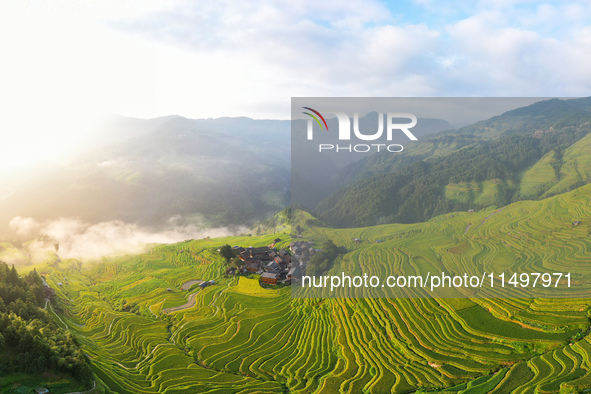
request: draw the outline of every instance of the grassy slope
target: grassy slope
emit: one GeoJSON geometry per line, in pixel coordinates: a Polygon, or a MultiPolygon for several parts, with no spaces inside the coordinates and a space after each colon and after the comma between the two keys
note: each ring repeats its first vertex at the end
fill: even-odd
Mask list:
{"type": "Polygon", "coordinates": [[[546,195],[553,195],[567,191],[583,183],[588,183],[591,179],[591,155],[588,153],[591,152],[591,135],[589,135],[565,150],[563,157],[563,164],[560,170],[560,180],[544,194],[546,195]]]}
{"type": "MultiPolygon", "coordinates": [[[[568,347],[567,340],[588,328],[589,300],[463,299],[290,299],[288,290],[261,290],[249,279],[223,278],[223,264],[214,249],[225,243],[256,246],[270,243],[277,235],[261,237],[233,237],[154,247],[149,253],[102,263],[79,272],[66,261],[57,268],[45,268],[52,285],[67,276],[69,284],[57,290],[64,309],[58,316],[78,337],[93,360],[93,367],[99,378],[116,392],[150,393],[155,392],[279,392],[285,388],[300,393],[369,392],[378,393],[450,388],[445,392],[484,393],[530,392],[537,386],[550,393],[565,388],[591,386],[591,342],[588,336],[568,347]],[[216,279],[216,284],[203,290],[180,291],[181,284],[191,279],[216,279]],[[195,307],[164,316],[158,312],[163,308],[184,304],[190,294],[197,292],[195,307]],[[121,299],[139,304],[140,314],[120,312],[112,307],[121,299]]],[[[382,276],[396,272],[397,265],[408,262],[419,270],[438,263],[453,271],[489,266],[509,270],[523,267],[532,271],[538,264],[578,274],[585,271],[591,244],[589,236],[591,217],[590,185],[567,194],[540,201],[518,202],[491,216],[492,211],[449,214],[432,219],[428,223],[335,230],[307,225],[315,221],[305,213],[293,218],[303,224],[305,237],[319,243],[328,238],[350,250],[342,264],[354,273],[362,270],[382,276]],[[572,226],[573,217],[584,221],[579,227],[572,226]],[[352,243],[353,237],[363,239],[361,244],[352,243]]]]}
{"type": "Polygon", "coordinates": [[[587,153],[591,151],[591,135],[588,135],[570,147],[566,149],[561,158],[557,159],[554,151],[548,153],[539,161],[527,171],[524,174],[521,181],[521,195],[525,198],[547,197],[565,192],[589,182],[591,178],[591,156],[587,153]]]}
{"type": "MultiPolygon", "coordinates": [[[[548,153],[520,176],[519,193],[522,199],[534,199],[551,196],[566,192],[591,181],[591,156],[587,152],[591,152],[591,135],[588,135],[565,150],[562,160],[558,160],[554,151],[548,153]]],[[[498,180],[488,180],[483,182],[473,182],[451,183],[446,185],[445,192],[446,199],[481,206],[494,205],[499,193],[499,185],[509,189],[514,187],[511,181],[502,182],[498,180]]]]}
{"type": "Polygon", "coordinates": [[[520,193],[525,198],[537,198],[542,193],[547,190],[558,181],[553,165],[556,162],[555,151],[549,152],[526,172],[525,173],[522,179],[520,193]]]}
{"type": "MultiPolygon", "coordinates": [[[[446,186],[445,193],[447,199],[454,200],[470,204],[477,204],[481,206],[494,205],[499,193],[498,187],[501,182],[500,180],[488,180],[483,182],[473,182],[451,183],[446,186]]],[[[503,181],[508,187],[512,186],[512,181],[503,181]]]]}

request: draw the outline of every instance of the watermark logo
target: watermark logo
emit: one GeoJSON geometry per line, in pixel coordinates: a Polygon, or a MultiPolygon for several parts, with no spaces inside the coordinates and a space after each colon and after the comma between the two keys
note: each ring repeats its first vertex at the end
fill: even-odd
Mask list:
{"type": "MultiPolygon", "coordinates": [[[[326,131],[328,131],[328,126],[326,121],[322,115],[317,111],[309,107],[302,107],[312,112],[318,116],[322,121],[323,122],[325,127],[326,127],[326,131]]],[[[323,127],[318,118],[312,114],[308,112],[302,112],[315,120],[317,120],[316,121],[322,130],[323,127]]],[[[310,129],[312,128],[312,124],[310,119],[309,121],[308,128],[308,133],[310,133],[310,129]]]]}
{"type": "MultiPolygon", "coordinates": [[[[386,141],[392,141],[395,130],[403,133],[412,141],[418,140],[414,134],[409,130],[417,125],[417,118],[414,114],[393,112],[383,113],[378,113],[378,122],[377,131],[368,133],[360,131],[359,120],[359,113],[355,112],[353,115],[353,127],[351,127],[351,118],[347,113],[340,111],[331,111],[336,117],[338,121],[338,139],[341,141],[350,141],[352,137],[351,129],[356,139],[364,141],[376,141],[383,138],[384,130],[386,131],[386,141]],[[408,119],[410,122],[399,123],[404,119],[408,119]]],[[[328,151],[368,152],[375,149],[379,152],[382,147],[390,152],[402,152],[403,146],[399,144],[362,144],[341,146],[332,144],[319,144],[319,152],[328,151]]],[[[328,132],[328,125],[323,115],[319,112],[309,107],[301,107],[311,112],[302,112],[310,117],[307,122],[307,140],[314,140],[314,125],[313,121],[314,119],[322,131],[325,127],[328,132]]]]}

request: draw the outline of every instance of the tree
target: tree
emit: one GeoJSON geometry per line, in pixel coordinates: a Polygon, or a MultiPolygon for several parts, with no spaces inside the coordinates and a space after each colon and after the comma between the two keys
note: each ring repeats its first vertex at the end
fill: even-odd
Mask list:
{"type": "Polygon", "coordinates": [[[222,246],[219,250],[219,254],[228,262],[237,255],[236,252],[230,245],[227,244],[222,246]]]}
{"type": "Polygon", "coordinates": [[[346,248],[342,247],[338,247],[334,244],[332,240],[328,240],[323,243],[323,249],[315,254],[310,260],[308,264],[307,270],[307,274],[312,275],[321,275],[332,268],[335,259],[341,254],[346,253],[346,248]]]}
{"type": "Polygon", "coordinates": [[[292,216],[292,208],[289,206],[288,206],[283,210],[285,217],[289,220],[290,220],[292,216]]]}
{"type": "Polygon", "coordinates": [[[18,274],[15,268],[14,264],[13,263],[12,267],[8,273],[8,283],[12,284],[13,285],[17,285],[19,281],[18,274]]]}

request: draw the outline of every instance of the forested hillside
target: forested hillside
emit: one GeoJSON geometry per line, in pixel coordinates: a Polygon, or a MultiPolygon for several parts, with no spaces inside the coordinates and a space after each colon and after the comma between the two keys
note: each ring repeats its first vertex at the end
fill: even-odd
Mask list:
{"type": "Polygon", "coordinates": [[[505,205],[519,200],[546,197],[574,189],[589,182],[591,171],[585,152],[591,141],[587,136],[591,130],[591,114],[583,105],[588,99],[582,101],[570,100],[578,104],[566,104],[560,100],[551,100],[513,111],[456,131],[451,131],[432,137],[412,148],[408,155],[377,155],[345,170],[341,177],[342,183],[353,182],[349,185],[342,187],[318,205],[316,213],[320,219],[334,226],[344,227],[373,225],[387,223],[413,223],[427,220],[434,216],[449,212],[505,205]]]}
{"type": "Polygon", "coordinates": [[[83,352],[79,347],[76,338],[69,332],[57,327],[47,311],[42,308],[46,303],[43,281],[35,270],[23,277],[19,277],[14,265],[10,269],[6,263],[0,262],[0,377],[16,373],[30,373],[38,375],[51,371],[66,373],[87,386],[91,383],[93,374],[83,352]]]}

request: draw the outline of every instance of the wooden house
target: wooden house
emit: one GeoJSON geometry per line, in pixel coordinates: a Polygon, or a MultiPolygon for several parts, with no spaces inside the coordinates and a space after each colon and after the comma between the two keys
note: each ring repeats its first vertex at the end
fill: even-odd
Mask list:
{"type": "Polygon", "coordinates": [[[254,273],[258,272],[260,268],[260,263],[258,262],[249,262],[245,264],[244,268],[248,271],[254,273]]]}
{"type": "Polygon", "coordinates": [[[261,282],[266,283],[271,285],[275,285],[278,283],[279,275],[280,274],[266,272],[261,275],[261,282]]]}

